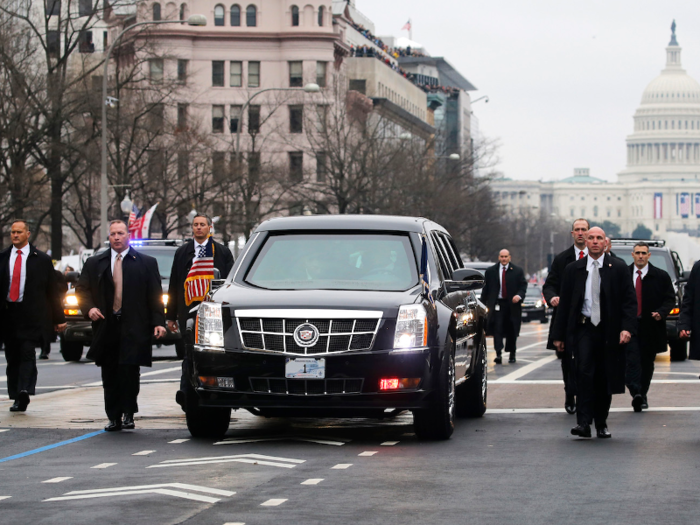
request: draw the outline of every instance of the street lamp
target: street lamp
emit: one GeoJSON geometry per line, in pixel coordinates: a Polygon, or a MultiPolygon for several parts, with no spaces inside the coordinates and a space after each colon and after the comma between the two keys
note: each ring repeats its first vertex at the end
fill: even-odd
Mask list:
{"type": "Polygon", "coordinates": [[[240,160],[240,140],[243,117],[247,108],[253,99],[262,93],[270,91],[302,91],[308,93],[317,93],[321,91],[321,89],[319,85],[315,83],[309,83],[300,88],[267,88],[259,91],[250,96],[241,109],[239,121],[237,128],[236,147],[236,158],[240,160]]]}
{"type": "Polygon", "coordinates": [[[197,215],[197,211],[194,209],[192,209],[187,215],[188,220],[188,224],[190,224],[191,225],[193,223],[194,219],[197,215]]]}
{"type": "MultiPolygon", "coordinates": [[[[107,215],[108,201],[107,164],[107,136],[106,132],[107,110],[107,106],[113,107],[116,100],[111,97],[107,97],[107,83],[109,62],[113,49],[125,33],[139,26],[149,25],[170,24],[182,24],[182,20],[160,20],[158,21],[146,21],[133,24],[121,31],[108,48],[105,58],[102,87],[101,142],[101,193],[100,197],[101,215],[100,215],[102,239],[106,239],[108,235],[107,215]]],[[[187,19],[186,23],[191,26],[206,26],[207,22],[205,15],[194,14],[187,19]]]]}
{"type": "Polygon", "coordinates": [[[484,95],[472,101],[471,100],[471,105],[475,104],[475,103],[485,99],[485,103],[488,103],[489,101],[489,97],[486,95],[484,95]]]}
{"type": "Polygon", "coordinates": [[[128,217],[130,214],[132,210],[133,203],[130,198],[127,190],[125,193],[125,196],[120,205],[122,212],[128,217]]]}

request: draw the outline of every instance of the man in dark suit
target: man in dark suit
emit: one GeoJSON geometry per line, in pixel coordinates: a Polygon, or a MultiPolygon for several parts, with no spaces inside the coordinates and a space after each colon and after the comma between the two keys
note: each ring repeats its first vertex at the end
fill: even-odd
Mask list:
{"type": "Polygon", "coordinates": [[[81,310],[93,323],[93,340],[87,356],[101,368],[106,413],[109,419],[105,431],[116,431],[135,428],[134,415],[138,411],[137,398],[139,391],[140,366],[152,366],[152,337],[162,338],[166,333],[162,299],[162,290],[159,270],[155,259],[130,248],[127,226],[123,221],[111,221],[109,229],[109,250],[89,258],[86,262],[76,288],[76,293],[81,310]]]}
{"type": "Polygon", "coordinates": [[[625,393],[625,346],[636,332],[637,301],[627,266],[622,260],[605,254],[605,233],[600,227],[593,227],[587,233],[588,256],[566,266],[563,278],[558,313],[553,332],[554,343],[558,351],[562,352],[566,349],[571,352],[575,374],[575,392],[577,396],[577,426],[571,429],[572,435],[586,438],[591,437],[591,424],[595,422],[597,438],[611,438],[607,425],[607,419],[613,394],[625,393]]]}
{"type": "MultiPolygon", "coordinates": [[[[586,219],[580,218],[573,221],[571,234],[574,241],[573,245],[557,255],[554,259],[543,287],[543,294],[547,302],[553,309],[547,346],[548,349],[555,350],[552,335],[560,298],[562,279],[566,266],[572,262],[584,258],[588,253],[586,245],[586,236],[590,226],[586,219]]],[[[565,387],[565,409],[567,413],[572,414],[576,413],[576,404],[573,385],[570,379],[571,369],[571,353],[566,351],[556,353],[561,361],[562,374],[565,387]]]]}
{"type": "Polygon", "coordinates": [[[688,359],[700,360],[700,260],[694,264],[684,290],[678,325],[679,335],[682,339],[690,339],[688,359]]]}
{"type": "Polygon", "coordinates": [[[0,337],[4,340],[7,366],[6,372],[9,397],[15,401],[9,411],[25,411],[30,401],[30,395],[34,395],[37,380],[36,353],[35,349],[50,341],[56,331],[63,331],[66,326],[62,304],[59,298],[55,272],[50,257],[29,244],[30,233],[27,223],[22,220],[16,220],[11,227],[11,239],[13,246],[0,253],[0,337]]]}
{"type": "Polygon", "coordinates": [[[636,413],[648,408],[647,395],[654,370],[654,362],[657,353],[665,352],[667,348],[666,327],[665,319],[675,304],[675,292],[669,274],[649,263],[650,253],[648,244],[640,241],[634,247],[632,253],[634,260],[629,269],[637,300],[638,333],[628,346],[627,361],[627,387],[633,397],[632,405],[636,413]]]}
{"type": "MultiPolygon", "coordinates": [[[[63,304],[63,303],[68,287],[63,273],[58,270],[55,270],[56,280],[56,284],[58,292],[59,301],[63,304]]],[[[43,341],[40,354],[38,359],[44,360],[48,360],[49,358],[51,343],[56,341],[56,333],[54,333],[51,338],[43,341]]]]}
{"type": "MultiPolygon", "coordinates": [[[[226,277],[232,268],[234,260],[230,250],[225,246],[216,242],[210,237],[211,221],[207,215],[196,215],[193,220],[192,226],[193,238],[178,249],[175,254],[172,265],[168,294],[168,302],[166,315],[168,329],[172,332],[185,331],[190,310],[200,304],[201,300],[190,300],[189,304],[186,296],[185,283],[195,259],[206,256],[209,247],[213,253],[214,268],[218,269],[222,278],[226,277]]],[[[186,355],[182,364],[181,389],[176,395],[176,400],[184,407],[184,383],[187,379],[189,372],[189,361],[186,355]]]]}
{"type": "Polygon", "coordinates": [[[503,339],[506,339],[505,349],[509,354],[509,363],[516,363],[516,342],[519,334],[522,318],[521,313],[522,301],[525,297],[527,290],[527,282],[525,278],[523,269],[512,264],[510,253],[506,248],[499,252],[499,263],[492,266],[485,271],[485,283],[481,296],[481,300],[488,308],[487,335],[493,335],[496,354],[495,363],[502,364],[503,339]]]}

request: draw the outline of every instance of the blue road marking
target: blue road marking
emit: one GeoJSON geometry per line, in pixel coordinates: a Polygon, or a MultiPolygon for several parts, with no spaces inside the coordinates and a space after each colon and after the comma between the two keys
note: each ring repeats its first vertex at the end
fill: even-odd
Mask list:
{"type": "Polygon", "coordinates": [[[75,438],[39,448],[22,453],[0,459],[0,463],[12,460],[21,458],[49,450],[62,446],[86,439],[105,433],[104,429],[98,431],[92,432],[75,438]]]}

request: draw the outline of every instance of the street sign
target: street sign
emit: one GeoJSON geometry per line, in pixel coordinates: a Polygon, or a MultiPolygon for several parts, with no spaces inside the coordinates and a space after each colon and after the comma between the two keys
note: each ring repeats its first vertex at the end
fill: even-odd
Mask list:
{"type": "Polygon", "coordinates": [[[168,483],[164,484],[109,488],[78,491],[69,492],[60,497],[50,498],[43,502],[114,497],[127,496],[143,494],[147,494],[166,495],[186,499],[207,503],[216,503],[221,499],[194,493],[195,492],[229,497],[235,494],[235,492],[193,485],[178,483],[168,483]]]}

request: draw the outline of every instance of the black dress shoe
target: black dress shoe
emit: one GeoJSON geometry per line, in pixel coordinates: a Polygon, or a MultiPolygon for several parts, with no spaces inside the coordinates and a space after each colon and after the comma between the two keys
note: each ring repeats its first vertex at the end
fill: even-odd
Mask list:
{"type": "Polygon", "coordinates": [[[123,416],[122,428],[130,430],[135,428],[135,426],[133,414],[127,413],[123,416]]]}
{"type": "Polygon", "coordinates": [[[510,356],[508,362],[511,363],[515,363],[516,361],[515,354],[510,354],[510,356]]]}
{"type": "Polygon", "coordinates": [[[20,391],[16,399],[14,404],[10,407],[10,411],[15,412],[25,412],[30,401],[29,395],[27,391],[20,391]]]}
{"type": "Polygon", "coordinates": [[[572,435],[584,438],[591,438],[591,430],[590,425],[587,424],[583,425],[578,425],[570,430],[572,435]]]}
{"type": "Polygon", "coordinates": [[[41,353],[38,358],[38,359],[43,360],[47,360],[49,359],[48,354],[42,353],[41,353]]]}
{"type": "Polygon", "coordinates": [[[601,438],[603,439],[610,438],[613,436],[612,435],[608,430],[607,426],[603,426],[601,427],[596,429],[596,432],[597,438],[601,438]]]}
{"type": "Polygon", "coordinates": [[[643,401],[641,405],[641,408],[645,410],[649,408],[648,402],[646,396],[643,396],[643,401]]]}
{"type": "Polygon", "coordinates": [[[116,419],[112,420],[110,419],[108,425],[103,429],[107,432],[121,431],[122,429],[122,423],[120,419],[116,419]]]}
{"type": "Polygon", "coordinates": [[[494,363],[497,364],[502,364],[502,358],[501,356],[497,356],[494,360],[494,363]]]}
{"type": "Polygon", "coordinates": [[[640,394],[636,394],[633,399],[631,404],[634,410],[634,412],[642,412],[643,405],[644,403],[644,399],[642,395],[640,394]]]}
{"type": "Polygon", "coordinates": [[[567,393],[565,403],[565,410],[568,414],[572,415],[576,413],[576,405],[575,396],[573,395],[568,395],[567,393]]]}

